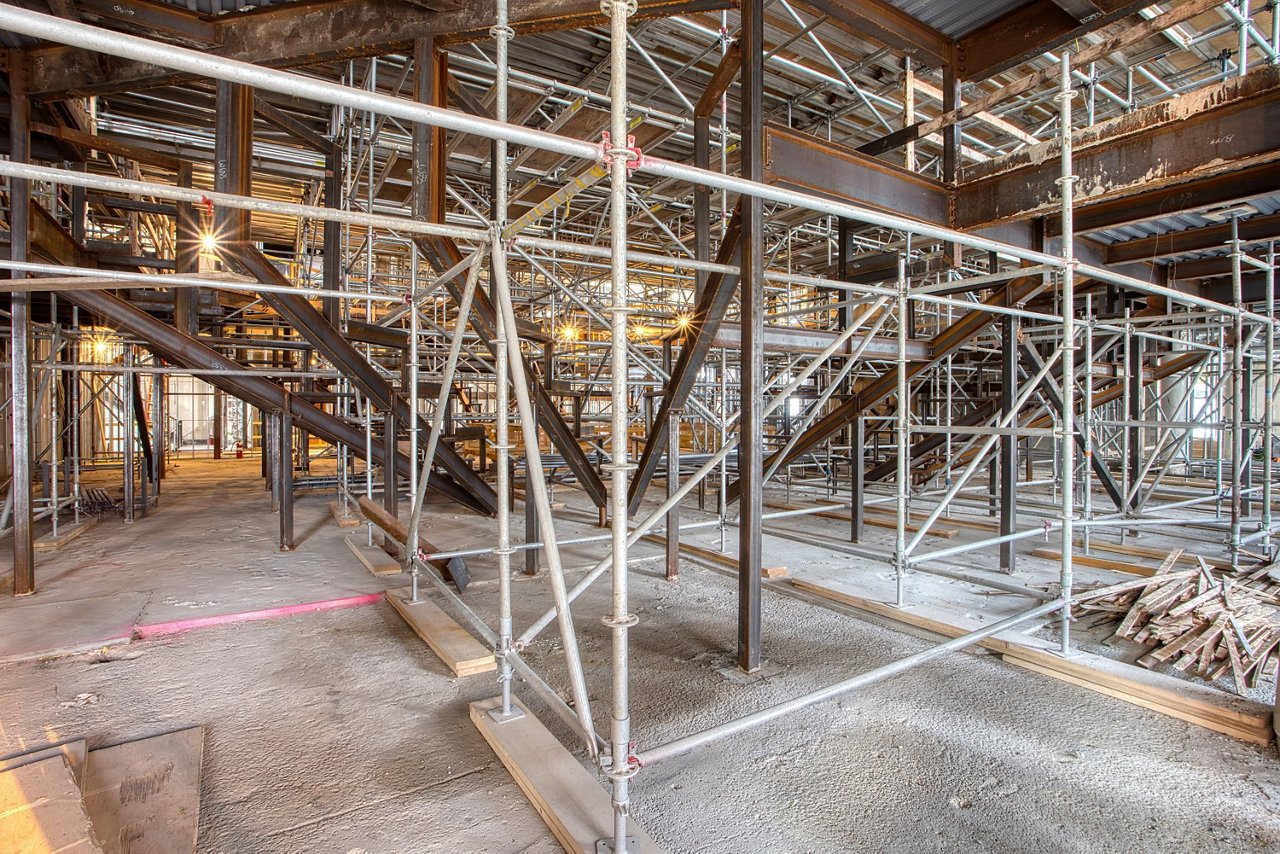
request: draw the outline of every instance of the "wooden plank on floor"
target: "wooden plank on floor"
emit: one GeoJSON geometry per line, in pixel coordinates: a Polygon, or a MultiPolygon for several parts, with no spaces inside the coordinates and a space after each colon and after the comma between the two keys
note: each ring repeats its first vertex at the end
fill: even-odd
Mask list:
{"type": "MultiPolygon", "coordinates": [[[[1272,739],[1271,707],[1226,693],[1209,686],[1191,682],[1078,650],[1069,658],[1061,657],[1049,642],[1014,631],[985,639],[977,645],[999,654],[1008,662],[1151,709],[1254,743],[1265,744],[1272,739]]],[[[980,627],[980,623],[924,606],[914,606],[904,609],[856,595],[836,583],[818,583],[797,579],[792,582],[795,587],[838,602],[947,637],[957,637],[980,627]]]]}
{"type": "Polygon", "coordinates": [[[63,755],[53,755],[37,762],[21,766],[0,774],[0,850],[8,854],[89,854],[103,851],[97,840],[81,791],[71,767],[63,755]]]}
{"type": "Polygon", "coordinates": [[[173,732],[90,751],[85,775],[84,796],[89,815],[106,854],[184,854],[195,851],[199,824],[200,784],[205,728],[197,726],[173,732]]]}
{"type": "Polygon", "coordinates": [[[27,752],[0,758],[0,773],[47,759],[54,756],[63,756],[71,767],[78,787],[82,781],[87,752],[87,746],[84,739],[77,739],[27,752]]]}
{"type": "Polygon", "coordinates": [[[367,545],[363,540],[363,535],[347,535],[344,539],[349,549],[369,572],[376,576],[385,576],[399,574],[404,570],[398,561],[379,547],[367,545]]]}
{"type": "MultiPolygon", "coordinates": [[[[487,713],[500,705],[500,698],[470,704],[470,718],[515,780],[565,850],[574,854],[596,854],[596,841],[613,836],[613,815],[610,796],[596,779],[541,723],[524,705],[513,699],[525,714],[520,718],[500,724],[493,721],[487,713]]],[[[635,840],[634,851],[646,854],[660,850],[633,819],[628,819],[628,836],[635,840]]]]}
{"type": "Polygon", "coordinates": [[[56,538],[51,532],[36,539],[33,543],[33,548],[36,552],[43,553],[55,552],[76,540],[99,523],[98,517],[92,516],[84,516],[78,523],[60,524],[56,538]]]}
{"type": "MultiPolygon", "coordinates": [[[[711,562],[736,572],[738,568],[738,561],[736,557],[724,554],[714,550],[682,542],[679,545],[680,551],[697,558],[711,562]]],[[[788,573],[787,567],[783,566],[761,568],[761,577],[770,580],[786,577],[788,573]]],[[[645,535],[641,538],[645,541],[660,545],[665,545],[665,537],[657,535],[645,535]]]]}
{"type": "Polygon", "coordinates": [[[451,618],[431,600],[421,596],[417,602],[410,602],[411,592],[409,587],[385,592],[386,599],[413,630],[456,676],[462,677],[495,670],[497,666],[494,654],[451,618]]]}
{"type": "MultiPolygon", "coordinates": [[[[948,539],[958,536],[958,531],[951,528],[941,528],[935,526],[944,521],[951,522],[951,519],[939,519],[929,531],[928,535],[948,539]]],[[[864,515],[864,524],[876,527],[897,529],[896,516],[892,516],[888,519],[874,518],[864,515]]],[[[824,511],[808,514],[813,516],[849,523],[849,511],[842,508],[842,512],[824,511]]],[[[796,510],[816,506],[822,506],[823,502],[813,505],[796,505],[779,502],[765,502],[765,507],[782,510],[796,510]]],[[[908,522],[904,529],[909,532],[919,532],[920,526],[908,522]]],[[[926,519],[927,515],[918,518],[926,519]]],[[[913,518],[918,514],[912,514],[913,518]]]]}
{"type": "Polygon", "coordinates": [[[328,502],[330,511],[337,524],[340,528],[358,527],[361,523],[360,517],[350,512],[350,508],[348,505],[348,512],[344,516],[341,502],[337,501],[328,502]]]}
{"type": "MultiPolygon", "coordinates": [[[[1127,561],[1075,554],[1072,559],[1073,564],[1088,567],[1116,571],[1144,577],[1155,576],[1156,568],[1141,564],[1127,561]]],[[[1030,553],[1033,557],[1060,562],[1062,558],[1062,552],[1047,548],[1036,548],[1030,553]]]]}

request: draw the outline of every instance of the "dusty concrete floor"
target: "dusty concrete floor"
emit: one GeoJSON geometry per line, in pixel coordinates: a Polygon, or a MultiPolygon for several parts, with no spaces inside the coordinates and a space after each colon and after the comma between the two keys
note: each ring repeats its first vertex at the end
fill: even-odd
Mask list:
{"type": "MultiPolygon", "coordinates": [[[[1097,851],[1274,850],[1280,845],[1280,768],[1273,753],[1007,665],[983,654],[957,654],[897,679],[640,773],[634,782],[635,816],[658,842],[671,851],[1001,850],[1097,851]]],[[[200,845],[205,852],[555,851],[555,841],[467,719],[466,704],[496,691],[489,675],[455,680],[385,604],[220,627],[47,661],[26,661],[0,666],[0,755],[67,736],[87,736],[93,747],[202,722],[207,728],[200,845]]],[[[17,633],[89,625],[34,609],[76,599],[75,612],[118,613],[139,623],[337,597],[402,585],[368,577],[349,554],[320,494],[299,500],[296,526],[308,536],[292,555],[274,552],[275,520],[250,464],[186,463],[167,483],[161,512],[131,527],[109,520],[78,545],[43,561],[37,597],[0,603],[0,624],[17,633]]],[[[766,677],[738,679],[731,665],[736,580],[688,562],[677,585],[661,580],[649,546],[639,550],[632,585],[639,626],[633,633],[635,739],[644,748],[926,648],[927,639],[775,593],[764,598],[766,677]]],[[[596,721],[608,718],[607,587],[586,593],[575,610],[596,721]]],[[[767,549],[776,562],[856,575],[871,585],[886,583],[885,567],[772,538],[767,549]]],[[[441,546],[463,546],[491,539],[492,522],[439,507],[427,534],[441,546]]],[[[518,626],[550,604],[544,578],[515,583],[518,626]]],[[[493,567],[479,559],[467,598],[482,615],[496,610],[493,567]]],[[[560,648],[551,635],[525,655],[557,685],[564,684],[560,648]]],[[[566,550],[566,564],[577,574],[602,550],[585,546],[566,550]]],[[[571,737],[545,709],[541,718],[570,745],[571,737]]],[[[1015,597],[984,597],[1002,607],[1020,607],[1015,597]]],[[[567,521],[564,534],[592,530],[567,521]]]]}

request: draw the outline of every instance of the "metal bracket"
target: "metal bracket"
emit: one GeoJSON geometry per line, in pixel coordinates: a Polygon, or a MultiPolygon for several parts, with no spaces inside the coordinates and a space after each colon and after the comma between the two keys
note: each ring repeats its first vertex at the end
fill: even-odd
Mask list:
{"type": "MultiPolygon", "coordinates": [[[[597,840],[595,847],[596,854],[612,854],[615,850],[615,840],[611,838],[597,840]]],[[[626,839],[626,847],[628,851],[640,851],[639,841],[636,837],[628,836],[626,839]]]]}
{"type": "Polygon", "coordinates": [[[522,718],[526,715],[523,710],[514,704],[512,704],[508,713],[504,714],[500,705],[486,712],[487,716],[495,723],[500,724],[506,724],[522,718]]]}
{"type": "Polygon", "coordinates": [[[636,146],[634,135],[627,134],[625,146],[615,146],[612,142],[610,131],[603,131],[601,147],[603,160],[616,156],[620,153],[625,153],[627,171],[629,175],[645,161],[640,147],[636,146]]]}

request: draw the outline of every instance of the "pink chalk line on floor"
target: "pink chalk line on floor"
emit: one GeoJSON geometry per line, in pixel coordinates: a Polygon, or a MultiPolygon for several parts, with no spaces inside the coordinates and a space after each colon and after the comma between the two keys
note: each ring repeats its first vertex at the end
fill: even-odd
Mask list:
{"type": "Polygon", "coordinates": [[[383,600],[384,594],[380,592],[356,596],[256,610],[192,618],[148,625],[134,626],[133,637],[137,639],[182,633],[201,628],[289,616],[298,614],[349,608],[371,605],[383,600]]]}

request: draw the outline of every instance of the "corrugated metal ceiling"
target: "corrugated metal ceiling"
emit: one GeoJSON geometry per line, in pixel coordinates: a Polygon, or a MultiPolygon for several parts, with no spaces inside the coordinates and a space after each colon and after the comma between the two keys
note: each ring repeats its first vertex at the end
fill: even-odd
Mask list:
{"type": "Polygon", "coordinates": [[[893,6],[952,38],[958,38],[1027,4],[1026,0],[931,0],[888,0],[893,6]]]}

